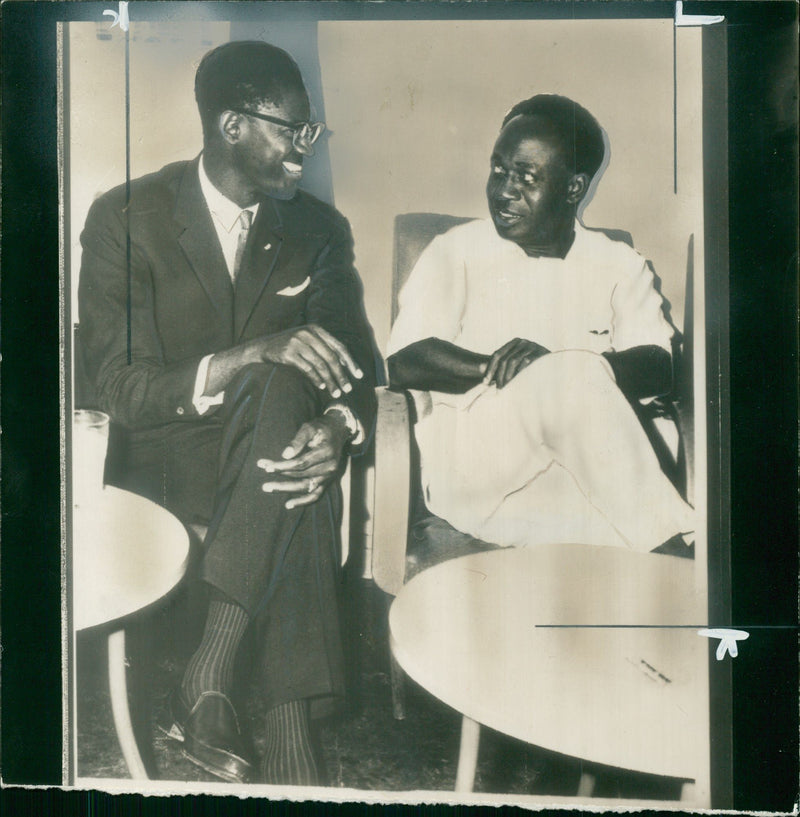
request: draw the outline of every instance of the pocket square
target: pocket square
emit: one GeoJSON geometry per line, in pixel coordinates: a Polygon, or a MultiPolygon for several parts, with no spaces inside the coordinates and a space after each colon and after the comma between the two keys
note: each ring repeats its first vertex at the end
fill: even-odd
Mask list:
{"type": "Polygon", "coordinates": [[[310,283],[310,276],[296,286],[288,286],[277,292],[277,295],[290,297],[298,294],[307,288],[310,283]]]}

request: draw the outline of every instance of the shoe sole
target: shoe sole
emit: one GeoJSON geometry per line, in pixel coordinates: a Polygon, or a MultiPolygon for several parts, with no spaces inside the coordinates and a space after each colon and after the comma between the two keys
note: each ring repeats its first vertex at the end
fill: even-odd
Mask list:
{"type": "MultiPolygon", "coordinates": [[[[176,703],[174,694],[170,701],[169,712],[172,723],[168,729],[163,724],[157,724],[158,729],[170,740],[182,745],[182,753],[185,758],[198,767],[218,778],[231,783],[246,783],[252,772],[252,765],[237,755],[227,755],[227,759],[235,765],[244,767],[242,773],[238,774],[214,762],[214,759],[205,759],[201,756],[209,750],[213,753],[223,751],[206,745],[193,739],[188,741],[181,717],[176,717],[176,703]],[[195,748],[199,749],[200,753],[192,752],[195,748]]],[[[179,713],[188,718],[191,713],[187,711],[179,713]]],[[[186,708],[179,704],[181,710],[186,708]]]]}
{"type": "MultiPolygon", "coordinates": [[[[248,779],[234,775],[211,765],[190,753],[184,748],[182,752],[182,756],[198,767],[211,774],[227,782],[236,783],[246,783],[248,779]]],[[[181,744],[185,744],[185,735],[183,730],[177,723],[173,723],[169,730],[159,724],[157,728],[169,739],[181,744]]]]}
{"type": "Polygon", "coordinates": [[[243,784],[248,782],[247,777],[240,777],[212,765],[193,755],[184,748],[182,752],[183,757],[185,758],[196,766],[226,782],[238,784],[243,784]]]}

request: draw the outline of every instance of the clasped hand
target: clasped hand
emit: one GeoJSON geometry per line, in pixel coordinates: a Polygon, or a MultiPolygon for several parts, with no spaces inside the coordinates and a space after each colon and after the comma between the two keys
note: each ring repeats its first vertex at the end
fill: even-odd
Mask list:
{"type": "Polygon", "coordinates": [[[327,414],[303,424],[287,447],[283,451],[281,460],[258,459],[257,466],[269,474],[275,474],[273,480],[263,483],[262,490],[266,492],[284,492],[298,494],[284,503],[287,509],[310,504],[318,500],[338,469],[342,454],[349,437],[349,433],[342,419],[335,414],[327,414]]]}
{"type": "Polygon", "coordinates": [[[486,364],[482,382],[487,385],[496,385],[500,390],[506,385],[521,371],[537,359],[549,353],[548,349],[532,341],[520,338],[515,338],[504,345],[494,352],[486,364]]]}

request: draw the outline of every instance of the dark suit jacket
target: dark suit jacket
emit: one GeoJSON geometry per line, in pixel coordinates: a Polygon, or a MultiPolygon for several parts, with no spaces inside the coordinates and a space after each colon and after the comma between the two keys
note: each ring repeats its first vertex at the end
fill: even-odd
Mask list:
{"type": "Polygon", "coordinates": [[[110,414],[112,421],[127,430],[130,445],[138,449],[158,446],[209,419],[198,415],[191,401],[198,364],[205,355],[229,348],[250,339],[310,323],[319,324],[344,343],[366,376],[345,399],[370,435],[373,421],[376,362],[371,335],[363,310],[361,284],[353,265],[352,239],[348,223],[336,210],[301,191],[290,202],[264,198],[251,231],[236,287],[232,285],[211,218],[201,191],[196,160],[172,164],[104,194],[92,204],[81,239],[83,250],[79,290],[79,312],[81,344],[89,378],[94,382],[99,407],[110,414]]]}

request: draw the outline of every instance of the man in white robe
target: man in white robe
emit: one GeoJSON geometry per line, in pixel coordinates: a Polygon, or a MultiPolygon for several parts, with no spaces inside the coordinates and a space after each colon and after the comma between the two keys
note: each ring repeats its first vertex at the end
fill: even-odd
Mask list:
{"type": "Polygon", "coordinates": [[[502,546],[573,541],[688,554],[694,526],[693,512],[664,474],[630,403],[667,393],[671,386],[671,340],[674,330],[665,317],[650,267],[634,249],[581,226],[575,213],[604,157],[601,127],[587,111],[564,97],[540,95],[517,105],[506,118],[493,151],[487,194],[491,219],[462,224],[434,240],[422,254],[402,292],[388,350],[390,383],[414,391],[418,417],[415,431],[421,454],[423,486],[428,507],[461,531],[502,546]]]}

